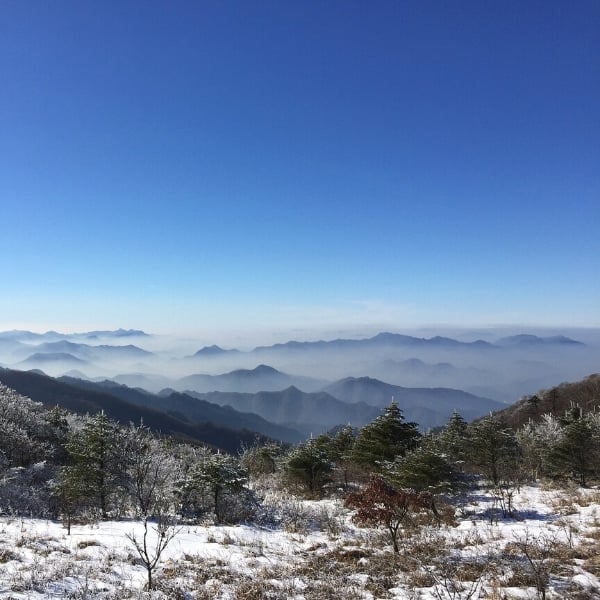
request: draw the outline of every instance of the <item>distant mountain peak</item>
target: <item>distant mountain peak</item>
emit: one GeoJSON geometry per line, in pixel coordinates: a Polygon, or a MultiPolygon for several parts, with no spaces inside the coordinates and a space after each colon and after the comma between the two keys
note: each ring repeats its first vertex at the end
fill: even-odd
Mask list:
{"type": "MultiPolygon", "coordinates": [[[[150,335],[142,330],[130,329],[126,329],[120,328],[116,330],[102,330],[92,331],[80,334],[73,334],[76,335],[82,336],[107,337],[150,337],[150,335]]],[[[66,335],[63,337],[71,337],[66,335]]]]}
{"type": "Polygon", "coordinates": [[[236,353],[239,351],[235,350],[228,350],[224,349],[217,345],[214,344],[210,346],[205,346],[192,355],[196,357],[199,356],[216,356],[225,354],[236,353]]]}
{"type": "Polygon", "coordinates": [[[259,364],[258,366],[251,370],[253,373],[260,374],[280,374],[281,372],[276,369],[275,368],[265,364],[259,364]]]}
{"type": "Polygon", "coordinates": [[[68,362],[70,363],[85,364],[86,361],[80,359],[68,353],[60,352],[54,353],[34,353],[25,360],[19,363],[23,365],[33,363],[68,362]]]}
{"type": "Polygon", "coordinates": [[[557,345],[577,345],[584,346],[583,342],[578,341],[568,337],[561,335],[542,337],[536,335],[523,333],[501,338],[495,343],[500,346],[523,347],[557,345]]]}

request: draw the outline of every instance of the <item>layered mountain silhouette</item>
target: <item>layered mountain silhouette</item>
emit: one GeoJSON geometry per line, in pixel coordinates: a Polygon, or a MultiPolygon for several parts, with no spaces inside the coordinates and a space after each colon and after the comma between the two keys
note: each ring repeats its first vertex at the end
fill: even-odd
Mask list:
{"type": "Polygon", "coordinates": [[[566,412],[571,411],[575,406],[587,413],[597,412],[600,408],[600,374],[592,374],[580,381],[564,383],[547,389],[542,389],[535,393],[522,398],[513,404],[496,413],[506,424],[516,429],[521,427],[530,421],[539,422],[545,414],[551,414],[560,418],[564,416],[566,412]]]}
{"type": "Polygon", "coordinates": [[[551,346],[572,345],[585,346],[582,342],[575,340],[565,336],[559,336],[541,337],[534,335],[522,334],[502,338],[496,341],[496,346],[507,347],[530,347],[551,346]]]}
{"type": "Polygon", "coordinates": [[[193,356],[196,357],[211,357],[227,355],[236,354],[241,351],[234,349],[227,350],[222,348],[217,345],[212,345],[210,346],[206,346],[197,351],[193,356]]]}
{"type": "Polygon", "coordinates": [[[151,336],[142,330],[126,329],[121,328],[116,330],[98,330],[94,331],[68,334],[54,331],[48,331],[44,333],[38,333],[25,330],[13,330],[0,332],[0,339],[8,339],[25,342],[54,341],[68,339],[78,339],[117,338],[138,337],[142,338],[151,336]]]}
{"type": "Polygon", "coordinates": [[[35,346],[36,356],[43,354],[67,353],[77,358],[91,362],[98,361],[115,360],[134,360],[154,356],[151,352],[142,349],[134,345],[92,345],[61,340],[54,342],[46,342],[35,346]]]}
{"type": "Polygon", "coordinates": [[[106,380],[102,382],[83,381],[67,377],[62,377],[58,380],[83,389],[105,392],[117,397],[128,403],[162,412],[170,416],[190,423],[207,422],[232,429],[247,430],[254,431],[274,439],[289,442],[297,442],[305,438],[299,431],[290,427],[278,426],[276,421],[264,419],[253,411],[249,410],[236,410],[189,395],[173,391],[159,395],[152,394],[143,390],[135,389],[106,380]]]}
{"type": "Polygon", "coordinates": [[[459,390],[447,388],[407,388],[390,384],[368,377],[360,378],[346,378],[326,387],[324,391],[344,402],[349,403],[361,402],[381,407],[387,406],[392,399],[397,402],[408,420],[419,423],[422,428],[428,428],[444,425],[456,409],[468,421],[485,414],[505,407],[502,403],[486,398],[481,397],[459,390]]]}
{"type": "Polygon", "coordinates": [[[251,444],[258,438],[265,440],[269,438],[247,429],[236,429],[230,426],[217,425],[207,420],[193,420],[182,415],[176,416],[150,407],[124,400],[109,390],[93,389],[79,383],[61,381],[36,372],[0,369],[0,381],[20,394],[51,408],[57,406],[82,414],[93,414],[103,411],[111,418],[125,425],[140,422],[154,431],[188,441],[201,442],[231,452],[235,452],[245,445],[251,444]]]}
{"type": "Polygon", "coordinates": [[[257,353],[277,351],[296,352],[304,352],[314,350],[350,350],[362,349],[366,350],[381,347],[397,347],[418,349],[427,348],[460,348],[480,351],[494,349],[494,344],[481,340],[470,342],[463,342],[450,338],[438,336],[430,338],[422,338],[386,332],[382,332],[370,338],[362,339],[338,339],[330,341],[299,342],[295,341],[269,346],[258,346],[252,352],[257,353]]]}
{"type": "MultiPolygon", "coordinates": [[[[448,388],[466,391],[478,396],[506,402],[566,380],[576,380],[595,370],[600,358],[600,331],[588,329],[524,333],[502,336],[506,331],[467,331],[457,334],[461,339],[445,336],[423,337],[386,332],[362,339],[338,339],[327,341],[296,341],[257,347],[248,351],[206,345],[190,355],[190,341],[152,336],[140,330],[119,329],[66,334],[54,331],[40,333],[18,330],[0,332],[0,365],[10,368],[38,369],[55,376],[71,373],[97,382],[108,378],[131,387],[140,387],[156,393],[167,387],[176,391],[257,393],[263,391],[281,391],[291,387],[307,392],[318,392],[334,381],[363,374],[380,381],[406,388],[448,388]],[[578,330],[585,343],[567,336],[578,330]],[[472,339],[489,336],[491,340],[459,341],[468,335],[472,339]]],[[[420,407],[431,412],[421,414],[420,422],[437,422],[436,407],[420,407]]]]}
{"type": "Polygon", "coordinates": [[[262,391],[254,394],[244,393],[211,392],[207,393],[188,392],[189,395],[224,406],[230,406],[239,411],[247,411],[255,413],[275,423],[289,426],[300,430],[307,435],[322,433],[337,425],[350,424],[359,428],[382,414],[380,409],[362,402],[350,404],[341,401],[324,392],[306,393],[293,386],[284,390],[278,391],[262,391]]]}
{"type": "Polygon", "coordinates": [[[350,424],[357,427],[363,426],[381,414],[381,410],[393,400],[397,401],[408,420],[416,421],[424,430],[445,424],[456,409],[468,420],[472,419],[504,407],[502,403],[458,390],[446,388],[406,388],[385,383],[375,379],[365,378],[347,378],[327,386],[319,392],[306,393],[294,386],[278,391],[261,391],[256,393],[208,392],[186,391],[189,395],[222,405],[229,405],[237,410],[254,412],[273,422],[290,425],[305,432],[319,432],[340,424],[350,424]]]}
{"type": "Polygon", "coordinates": [[[200,374],[188,376],[180,379],[173,383],[171,387],[180,390],[192,390],[198,392],[220,391],[225,392],[247,392],[252,393],[260,391],[275,391],[284,389],[291,386],[295,386],[309,391],[317,389],[323,386],[323,382],[318,380],[307,377],[289,375],[267,365],[262,364],[253,369],[239,369],[220,375],[208,375],[200,374]]]}
{"type": "Polygon", "coordinates": [[[64,352],[49,352],[47,353],[36,353],[30,356],[25,360],[18,363],[18,366],[24,369],[41,365],[47,365],[58,364],[65,368],[81,367],[87,364],[87,361],[81,359],[71,354],[64,352]]]}

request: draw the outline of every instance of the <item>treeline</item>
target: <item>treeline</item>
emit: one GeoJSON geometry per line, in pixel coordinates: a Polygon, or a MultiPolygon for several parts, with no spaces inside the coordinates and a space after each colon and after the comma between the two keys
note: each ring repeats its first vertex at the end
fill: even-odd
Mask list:
{"type": "Polygon", "coordinates": [[[268,480],[271,485],[280,485],[297,494],[314,497],[330,494],[345,494],[367,483],[373,475],[396,489],[410,489],[435,496],[459,493],[481,477],[497,491],[503,510],[510,512],[512,492],[524,482],[541,478],[572,481],[585,486],[600,476],[600,414],[572,406],[559,417],[548,414],[515,430],[493,415],[469,424],[456,412],[440,432],[421,434],[416,423],[406,421],[399,406],[393,401],[377,419],[358,431],[348,426],[288,449],[276,443],[251,445],[235,456],[157,436],[142,424],[119,426],[102,412],[83,417],[58,408],[49,410],[0,384],[0,512],[63,519],[68,527],[74,519],[136,518],[164,520],[165,515],[176,521],[198,522],[206,518],[219,523],[265,518],[253,480],[268,480]]]}

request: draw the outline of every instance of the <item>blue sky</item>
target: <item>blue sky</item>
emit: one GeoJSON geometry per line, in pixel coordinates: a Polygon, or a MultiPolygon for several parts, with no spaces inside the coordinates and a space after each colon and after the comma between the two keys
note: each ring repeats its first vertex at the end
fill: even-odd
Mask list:
{"type": "Polygon", "coordinates": [[[4,0],[0,5],[0,251],[3,259],[0,301],[0,328],[27,327],[39,330],[135,327],[161,332],[273,329],[310,332],[363,327],[398,329],[436,324],[600,325],[600,4],[596,2],[355,2],[351,1],[137,2],[27,2],[4,0]]]}

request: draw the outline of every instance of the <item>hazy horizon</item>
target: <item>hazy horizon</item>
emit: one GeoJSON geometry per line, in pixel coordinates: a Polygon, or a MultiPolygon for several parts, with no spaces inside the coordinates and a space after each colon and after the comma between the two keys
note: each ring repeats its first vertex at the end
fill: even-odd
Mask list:
{"type": "MultiPolygon", "coordinates": [[[[338,339],[367,339],[382,333],[391,333],[423,338],[430,338],[438,336],[447,337],[467,342],[481,339],[492,342],[502,337],[520,334],[528,334],[541,336],[565,335],[586,343],[600,339],[600,327],[505,324],[470,326],[462,326],[445,324],[402,327],[371,325],[325,329],[298,328],[261,330],[250,328],[243,330],[235,329],[171,331],[153,331],[149,329],[138,328],[150,337],[128,336],[109,340],[112,345],[122,345],[133,343],[141,347],[160,348],[172,342],[183,347],[199,349],[203,345],[208,346],[215,345],[228,349],[250,350],[263,345],[283,344],[292,341],[304,342],[331,341],[338,339]]],[[[53,332],[69,337],[98,331],[139,330],[126,324],[115,327],[86,327],[77,329],[51,326],[30,327],[26,324],[15,326],[0,323],[0,332],[25,331],[41,335],[53,332]]],[[[94,345],[93,341],[82,342],[94,345]]]]}

